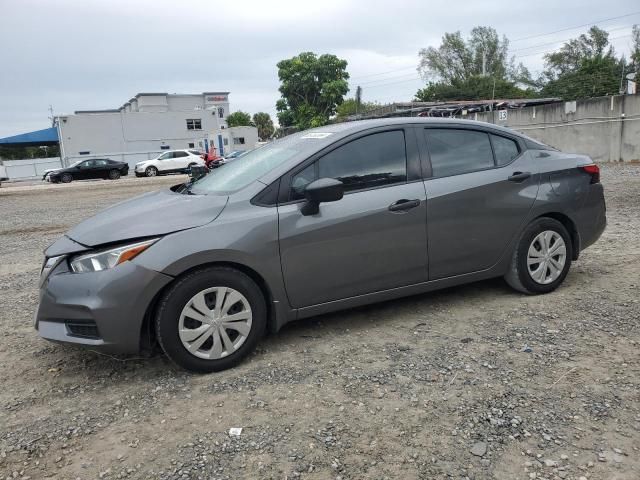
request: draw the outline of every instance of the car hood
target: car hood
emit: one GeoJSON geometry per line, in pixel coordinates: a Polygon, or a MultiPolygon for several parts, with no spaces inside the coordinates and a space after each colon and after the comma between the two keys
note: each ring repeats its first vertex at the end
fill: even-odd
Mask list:
{"type": "Polygon", "coordinates": [[[202,195],[189,195],[176,193],[170,190],[164,190],[146,194],[117,204],[80,223],[65,235],[77,243],[92,247],[104,244],[123,241],[131,239],[163,235],[204,225],[215,220],[225,207],[228,200],[228,196],[202,195]]]}

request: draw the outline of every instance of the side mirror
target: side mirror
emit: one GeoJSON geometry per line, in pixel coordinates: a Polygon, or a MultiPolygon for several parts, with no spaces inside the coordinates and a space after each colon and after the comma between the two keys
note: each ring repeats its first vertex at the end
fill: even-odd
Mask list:
{"type": "Polygon", "coordinates": [[[341,181],[331,178],[321,178],[307,185],[304,191],[305,197],[307,201],[300,211],[305,216],[317,214],[319,211],[319,205],[320,203],[337,201],[343,198],[344,192],[344,185],[341,181]]]}

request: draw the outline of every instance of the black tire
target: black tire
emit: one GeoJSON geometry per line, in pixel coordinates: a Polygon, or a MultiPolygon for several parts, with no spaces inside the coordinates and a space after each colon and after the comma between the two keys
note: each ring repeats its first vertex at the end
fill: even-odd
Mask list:
{"type": "Polygon", "coordinates": [[[235,366],[245,357],[254,350],[259,340],[265,333],[267,321],[267,313],[265,299],[260,289],[252,279],[240,271],[226,267],[209,267],[196,270],[179,278],[161,298],[155,317],[156,333],[160,345],[168,357],[179,366],[188,370],[199,373],[207,373],[224,370],[235,366]],[[186,349],[181,340],[178,331],[181,312],[193,296],[202,291],[213,287],[226,287],[235,289],[246,298],[251,308],[252,322],[250,330],[245,341],[234,353],[222,358],[210,360],[197,357],[186,349]]]}
{"type": "Polygon", "coordinates": [[[548,293],[554,291],[565,279],[571,266],[573,250],[573,245],[569,234],[564,226],[558,221],[554,219],[546,217],[542,217],[533,221],[525,228],[517,245],[514,251],[509,269],[507,273],[504,277],[506,281],[511,287],[520,292],[531,295],[548,293]],[[555,232],[561,236],[566,248],[565,263],[563,268],[559,276],[551,282],[546,284],[539,283],[533,279],[527,263],[528,259],[528,252],[531,245],[535,238],[541,233],[546,231],[550,231],[555,232]]]}
{"type": "Polygon", "coordinates": [[[63,183],[69,183],[73,180],[73,176],[72,175],[68,173],[64,173],[60,178],[60,181],[63,183]]]}
{"type": "Polygon", "coordinates": [[[145,169],[145,176],[150,177],[154,177],[158,175],[158,170],[157,168],[153,166],[150,166],[145,169]]]}
{"type": "Polygon", "coordinates": [[[115,180],[119,179],[121,175],[120,171],[116,169],[111,169],[108,174],[108,178],[111,180],[115,180]]]}

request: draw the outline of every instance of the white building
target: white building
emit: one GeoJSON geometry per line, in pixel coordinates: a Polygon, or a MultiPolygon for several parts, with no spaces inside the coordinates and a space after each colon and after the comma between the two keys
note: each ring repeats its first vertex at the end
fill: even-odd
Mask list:
{"type": "Polygon", "coordinates": [[[219,153],[228,153],[234,150],[253,149],[258,139],[256,127],[227,127],[226,119],[229,113],[229,92],[205,92],[196,94],[139,93],[118,109],[77,111],[72,115],[58,115],[58,134],[63,162],[70,163],[80,158],[105,157],[127,161],[131,166],[141,160],[152,158],[163,150],[184,149],[196,149],[204,152],[211,145],[216,147],[219,153]]]}

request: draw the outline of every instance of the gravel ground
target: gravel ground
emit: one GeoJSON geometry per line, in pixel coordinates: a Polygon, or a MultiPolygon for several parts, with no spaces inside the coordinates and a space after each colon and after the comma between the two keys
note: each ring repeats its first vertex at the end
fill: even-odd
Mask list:
{"type": "Polygon", "coordinates": [[[310,319],[287,326],[277,335],[265,338],[251,358],[235,369],[212,375],[192,375],[175,368],[161,354],[150,358],[115,358],[40,340],[30,322],[37,302],[36,284],[44,248],[74,224],[110,204],[143,192],[177,183],[178,177],[46,186],[16,186],[0,190],[0,478],[111,479],[235,479],[239,478],[378,479],[491,479],[640,479],[640,377],[638,288],[640,284],[640,165],[604,167],[602,175],[607,194],[609,226],[600,241],[583,253],[561,288],[546,296],[528,297],[513,292],[498,279],[310,319]],[[242,427],[241,436],[229,436],[231,427],[242,427]]]}

